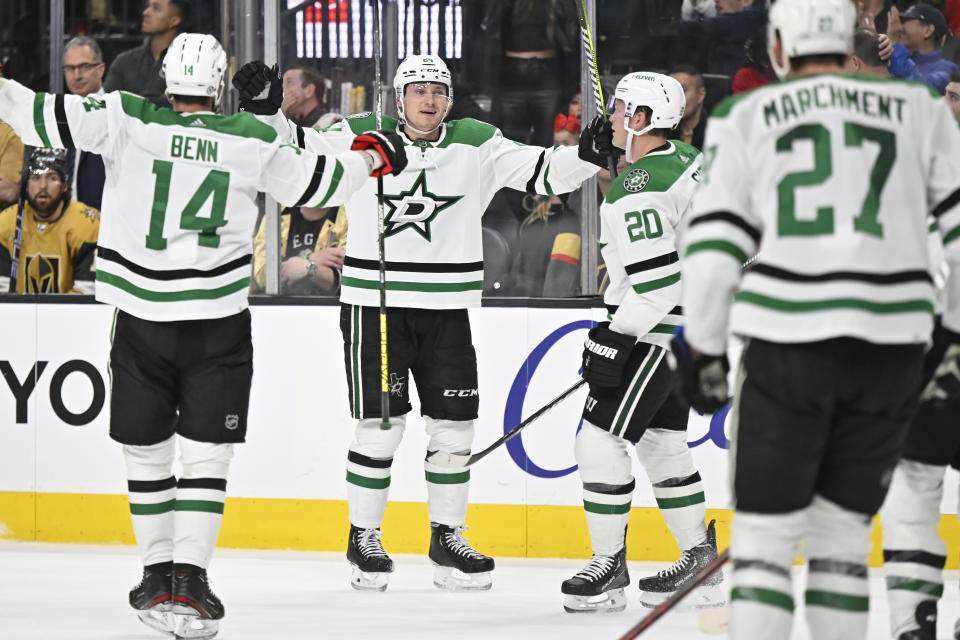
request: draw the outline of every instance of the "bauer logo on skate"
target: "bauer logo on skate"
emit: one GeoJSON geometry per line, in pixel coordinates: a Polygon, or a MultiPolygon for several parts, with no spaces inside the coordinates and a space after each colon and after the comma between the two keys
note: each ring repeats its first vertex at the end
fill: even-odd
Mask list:
{"type": "MultiPolygon", "coordinates": [[[[581,320],[566,324],[553,331],[535,346],[520,366],[515,376],[505,403],[503,418],[503,433],[508,432],[539,406],[524,407],[526,395],[545,356],[562,339],[573,332],[588,331],[598,324],[591,320],[581,320]]],[[[711,443],[720,449],[729,449],[729,442],[725,433],[725,420],[729,410],[729,405],[711,416],[701,416],[691,411],[688,432],[688,446],[692,448],[711,443]]],[[[508,441],[506,445],[509,454],[514,463],[528,474],[542,478],[558,478],[576,472],[576,465],[558,469],[548,469],[537,464],[528,451],[521,436],[508,441]]],[[[572,397],[566,404],[556,410],[556,414],[546,420],[567,422],[572,435],[582,426],[581,407],[572,397]]],[[[570,379],[579,373],[571,362],[570,379]]],[[[593,400],[588,396],[586,402],[593,400]]],[[[587,340],[588,347],[592,341],[587,340]]]]}

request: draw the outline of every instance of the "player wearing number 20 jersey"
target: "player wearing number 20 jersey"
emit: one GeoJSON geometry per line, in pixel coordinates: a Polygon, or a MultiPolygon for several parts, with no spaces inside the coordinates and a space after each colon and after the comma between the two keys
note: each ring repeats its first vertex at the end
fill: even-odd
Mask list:
{"type": "MultiPolygon", "coordinates": [[[[729,630],[732,640],[776,640],[790,636],[794,604],[790,570],[801,542],[808,566],[804,610],[812,638],[865,638],[869,607],[868,559],[871,519],[883,502],[923,386],[924,345],[931,339],[936,293],[928,253],[928,215],[936,217],[952,272],[945,289],[944,328],[960,332],[960,156],[960,133],[946,104],[922,85],[841,74],[842,64],[852,45],[857,10],[849,0],[779,0],[770,11],[770,58],[783,82],[729,99],[716,108],[708,123],[705,142],[706,172],[681,237],[683,294],[689,362],[688,393],[697,407],[727,396],[725,351],[728,331],[746,338],[736,377],[730,423],[735,460],[733,482],[736,506],[731,547],[733,563],[729,630]],[[759,252],[759,258],[744,273],[743,262],[759,252]]],[[[929,612],[917,608],[897,638],[928,638],[929,612]]],[[[931,590],[928,573],[899,582],[900,589],[931,590]]]]}

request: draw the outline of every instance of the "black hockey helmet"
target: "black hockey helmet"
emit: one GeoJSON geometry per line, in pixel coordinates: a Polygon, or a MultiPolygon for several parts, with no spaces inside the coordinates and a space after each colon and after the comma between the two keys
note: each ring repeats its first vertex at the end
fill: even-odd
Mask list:
{"type": "Polygon", "coordinates": [[[68,178],[67,157],[66,150],[39,147],[33,150],[29,158],[27,168],[27,174],[44,173],[47,171],[56,171],[60,176],[63,182],[66,183],[68,178]]]}

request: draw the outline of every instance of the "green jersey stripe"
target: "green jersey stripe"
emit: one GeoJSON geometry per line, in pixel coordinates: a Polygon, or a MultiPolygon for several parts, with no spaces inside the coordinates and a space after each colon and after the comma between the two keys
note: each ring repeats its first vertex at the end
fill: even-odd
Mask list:
{"type": "Polygon", "coordinates": [[[621,408],[615,419],[614,429],[610,432],[616,436],[621,435],[625,428],[628,418],[631,414],[638,395],[645,386],[654,368],[660,362],[663,350],[656,347],[652,346],[641,369],[635,379],[636,380],[627,397],[621,404],[621,408]]]}
{"type": "Polygon", "coordinates": [[[707,240],[691,243],[687,248],[685,256],[688,257],[692,254],[706,250],[720,251],[728,254],[735,258],[739,264],[745,263],[748,258],[747,252],[743,251],[740,247],[728,241],[720,240],[707,240]]]}
{"type": "Polygon", "coordinates": [[[741,587],[733,588],[731,594],[731,600],[741,600],[757,602],[776,607],[792,612],[794,608],[794,603],[793,598],[789,594],[771,589],[756,587],[741,587]]]}
{"type": "Polygon", "coordinates": [[[220,133],[248,138],[256,138],[268,143],[276,142],[278,135],[272,127],[261,122],[250,112],[239,112],[227,117],[217,114],[178,113],[168,108],[160,108],[142,97],[121,91],[120,95],[121,106],[125,114],[145,124],[156,124],[166,126],[194,127],[220,133]]]}
{"type": "Polygon", "coordinates": [[[678,272],[674,274],[650,281],[633,284],[633,289],[640,294],[659,289],[675,284],[681,280],[681,273],[678,272]]]}
{"type": "Polygon", "coordinates": [[[946,245],[959,237],[960,237],[960,224],[952,229],[944,236],[943,240],[943,244],[946,245]]]}
{"type": "Polygon", "coordinates": [[[430,482],[436,484],[460,484],[468,482],[470,479],[470,469],[464,470],[466,471],[455,473],[438,473],[427,471],[425,473],[427,482],[430,482]]]}
{"type": "MultiPolygon", "coordinates": [[[[648,333],[655,333],[662,334],[673,335],[678,327],[678,325],[675,325],[663,323],[659,323],[653,327],[648,333]]],[[[609,316],[608,319],[612,319],[609,316]]]]}
{"type": "Polygon", "coordinates": [[[805,597],[806,604],[820,606],[854,612],[867,612],[869,609],[869,597],[815,590],[807,590],[805,597]]]}
{"type": "Polygon", "coordinates": [[[247,276],[229,284],[213,289],[196,289],[166,292],[149,290],[140,287],[120,276],[98,269],[96,273],[96,281],[114,286],[138,298],[153,302],[170,302],[200,300],[209,300],[222,298],[246,289],[249,287],[251,277],[247,276]]]}
{"type": "Polygon", "coordinates": [[[587,512],[605,515],[620,515],[629,513],[631,509],[631,503],[629,502],[622,504],[602,504],[584,500],[584,508],[587,512]]]}
{"type": "Polygon", "coordinates": [[[888,576],[886,579],[886,585],[888,590],[903,590],[912,591],[925,594],[939,598],[943,595],[944,588],[943,584],[919,579],[908,578],[897,576],[888,576]]]}
{"type": "Polygon", "coordinates": [[[385,478],[371,478],[359,475],[349,471],[347,471],[346,478],[349,483],[362,487],[370,489],[385,489],[389,487],[392,479],[389,476],[385,478]]]}
{"type": "Polygon", "coordinates": [[[224,508],[224,503],[222,502],[203,500],[181,500],[177,499],[174,507],[176,511],[184,511],[201,512],[223,514],[224,508]]]}
{"type": "Polygon", "coordinates": [[[659,509],[664,509],[679,508],[704,503],[706,498],[703,491],[691,495],[668,498],[656,498],[659,509]]]}
{"type": "Polygon", "coordinates": [[[52,146],[46,130],[46,126],[44,118],[44,111],[45,101],[47,94],[43,93],[36,93],[34,98],[33,113],[35,128],[45,147],[50,147],[52,146]]]}
{"type": "Polygon", "coordinates": [[[132,515],[156,515],[173,511],[175,506],[176,500],[170,500],[164,502],[147,504],[139,503],[130,503],[130,510],[132,515]]]}
{"type": "MultiPolygon", "coordinates": [[[[386,289],[397,291],[439,292],[460,292],[478,290],[482,290],[483,280],[476,281],[438,283],[395,281],[386,281],[386,289]]],[[[342,287],[352,287],[366,289],[379,289],[379,282],[377,281],[344,276],[341,281],[342,287]]]]}
{"type": "Polygon", "coordinates": [[[736,301],[756,305],[778,311],[790,313],[798,313],[824,311],[841,309],[858,310],[876,314],[919,313],[927,313],[932,315],[934,311],[933,303],[929,300],[918,299],[886,302],[877,302],[854,298],[842,298],[798,301],[794,300],[786,300],[772,297],[752,291],[745,290],[739,292],[736,296],[736,301]]]}
{"type": "Polygon", "coordinates": [[[344,173],[344,168],[338,159],[336,163],[333,175],[332,175],[329,188],[326,194],[320,203],[315,207],[324,207],[326,203],[334,194],[344,173]]]}

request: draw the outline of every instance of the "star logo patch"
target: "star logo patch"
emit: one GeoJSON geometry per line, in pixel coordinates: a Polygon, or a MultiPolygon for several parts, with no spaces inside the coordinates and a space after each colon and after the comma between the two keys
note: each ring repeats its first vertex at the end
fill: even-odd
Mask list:
{"type": "Polygon", "coordinates": [[[422,170],[410,189],[397,195],[384,195],[384,201],[388,208],[384,220],[384,234],[388,237],[410,228],[417,232],[427,241],[431,241],[431,230],[430,225],[440,212],[450,207],[460,200],[464,196],[442,196],[431,193],[427,188],[425,172],[422,170]]]}

